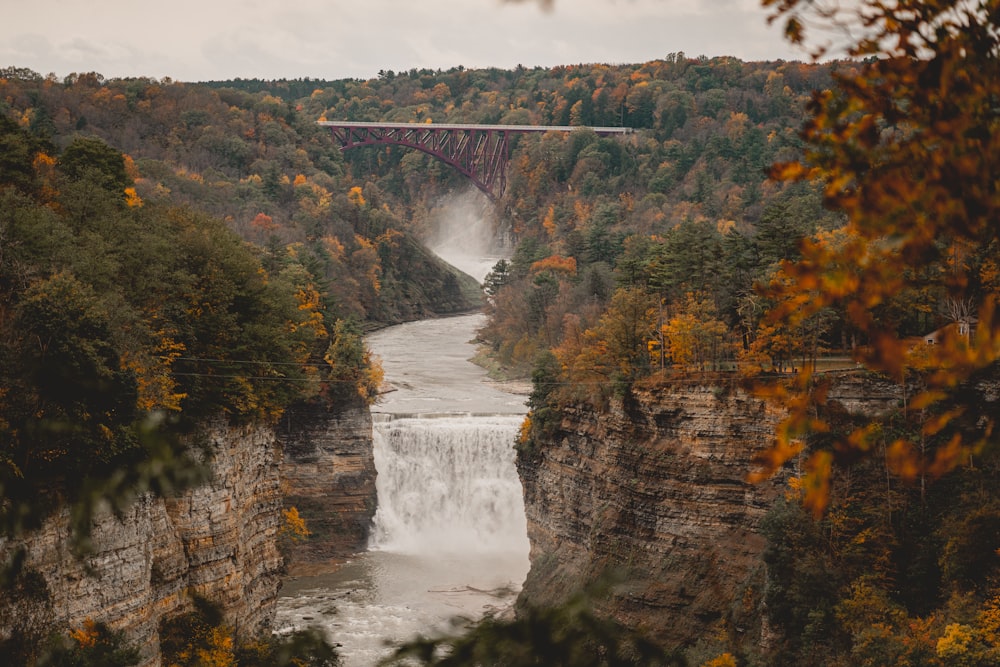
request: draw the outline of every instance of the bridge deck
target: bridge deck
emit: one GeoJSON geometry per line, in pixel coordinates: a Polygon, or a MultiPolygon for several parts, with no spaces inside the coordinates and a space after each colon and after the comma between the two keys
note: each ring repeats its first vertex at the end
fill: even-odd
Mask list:
{"type": "Polygon", "coordinates": [[[319,121],[318,125],[341,128],[364,128],[409,129],[415,130],[424,129],[498,131],[522,132],[526,133],[539,132],[570,132],[575,130],[588,129],[600,135],[605,134],[631,134],[634,128],[622,127],[559,126],[498,125],[482,124],[417,123],[356,122],[351,121],[319,121]]]}
{"type": "Polygon", "coordinates": [[[556,132],[568,133],[577,130],[589,130],[600,136],[632,134],[633,128],[620,127],[552,126],[423,123],[403,123],[328,121],[318,121],[319,125],[329,128],[335,141],[340,144],[341,150],[378,144],[393,144],[415,148],[442,160],[467,177],[494,202],[502,197],[506,188],[506,170],[508,165],[511,136],[516,134],[556,132]]]}

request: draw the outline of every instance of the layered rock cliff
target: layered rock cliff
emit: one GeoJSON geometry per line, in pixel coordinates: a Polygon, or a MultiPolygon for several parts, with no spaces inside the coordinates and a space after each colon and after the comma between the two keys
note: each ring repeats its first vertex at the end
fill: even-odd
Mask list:
{"type": "Polygon", "coordinates": [[[353,554],[366,547],[372,520],[376,509],[375,468],[372,443],[372,417],[366,405],[359,403],[332,412],[321,406],[301,406],[287,410],[276,430],[283,454],[280,470],[286,504],[297,508],[311,534],[306,540],[288,545],[286,552],[289,571],[294,573],[353,554]]]}
{"type": "Polygon", "coordinates": [[[523,482],[531,552],[531,568],[519,603],[544,605],[560,603],[583,582],[597,580],[604,572],[624,571],[625,578],[599,606],[629,626],[643,629],[665,646],[679,646],[702,636],[744,596],[746,582],[759,570],[764,541],[758,525],[779,492],[778,481],[753,486],[745,480],[755,452],[765,447],[778,417],[763,403],[735,387],[680,384],[651,391],[637,390],[630,399],[598,413],[588,406],[566,408],[551,435],[530,451],[519,452],[518,469],[523,482]]]}
{"type": "MultiPolygon", "coordinates": [[[[275,540],[282,521],[276,445],[272,429],[260,427],[231,428],[219,424],[209,429],[211,482],[170,499],[143,496],[119,517],[107,511],[95,518],[92,527],[92,552],[80,559],[71,554],[67,511],[59,512],[19,544],[25,549],[24,571],[32,585],[20,588],[21,595],[0,601],[0,638],[19,632],[38,632],[40,628],[63,629],[80,627],[87,618],[124,631],[127,639],[139,647],[146,667],[160,664],[157,630],[161,619],[190,611],[192,595],[200,595],[220,606],[226,620],[241,638],[257,635],[269,625],[280,583],[281,559],[275,540]]],[[[15,545],[0,544],[5,556],[15,545]]]]}

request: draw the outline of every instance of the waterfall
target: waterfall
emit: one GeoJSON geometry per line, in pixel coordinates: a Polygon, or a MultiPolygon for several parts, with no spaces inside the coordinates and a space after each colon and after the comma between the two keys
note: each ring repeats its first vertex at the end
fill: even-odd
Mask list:
{"type": "Polygon", "coordinates": [[[373,550],[422,555],[527,553],[528,546],[521,484],[516,475],[513,445],[523,417],[516,415],[484,416],[431,416],[394,418],[389,415],[377,415],[374,427],[374,450],[377,478],[378,505],[371,544],[373,550]]]}
{"type": "Polygon", "coordinates": [[[484,318],[478,314],[416,322],[381,330],[367,337],[370,346],[382,359],[391,390],[383,395],[373,412],[374,457],[377,474],[378,505],[369,550],[355,555],[332,571],[285,581],[276,622],[281,633],[319,623],[339,646],[345,667],[371,667],[387,654],[386,640],[399,643],[419,634],[454,631],[453,618],[477,619],[509,608],[529,569],[529,546],[521,485],[516,473],[514,443],[525,413],[525,396],[504,392],[484,381],[485,371],[467,361],[476,351],[470,340],[484,318]]]}

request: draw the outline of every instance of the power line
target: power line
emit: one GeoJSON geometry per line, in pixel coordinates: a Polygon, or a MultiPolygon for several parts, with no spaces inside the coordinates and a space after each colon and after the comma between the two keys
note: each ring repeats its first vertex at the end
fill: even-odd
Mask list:
{"type": "Polygon", "coordinates": [[[320,367],[318,363],[270,361],[266,360],[236,360],[215,358],[173,357],[166,355],[156,355],[161,359],[177,361],[184,361],[204,363],[236,364],[255,365],[285,366],[306,367],[304,366],[320,367]]]}

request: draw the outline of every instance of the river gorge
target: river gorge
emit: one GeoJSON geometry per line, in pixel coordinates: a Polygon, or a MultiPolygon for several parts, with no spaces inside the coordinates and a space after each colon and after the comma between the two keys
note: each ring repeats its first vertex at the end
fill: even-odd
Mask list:
{"type": "Polygon", "coordinates": [[[373,407],[373,434],[378,500],[369,548],[330,573],[293,578],[285,583],[278,603],[277,630],[317,624],[337,643],[347,666],[362,667],[373,664],[387,651],[383,642],[405,640],[416,634],[449,630],[453,617],[475,618],[510,606],[528,570],[528,548],[522,492],[515,468],[513,445],[525,411],[524,396],[497,390],[486,381],[485,372],[467,360],[476,352],[470,341],[483,319],[479,314],[402,324],[370,335],[368,345],[382,360],[389,389],[373,407]]]}
{"type": "MultiPolygon", "coordinates": [[[[713,629],[762,575],[760,522],[779,490],[778,482],[752,486],[744,480],[753,454],[763,445],[778,415],[737,388],[699,381],[637,391],[599,413],[584,405],[567,408],[541,448],[516,456],[514,444],[525,413],[525,394],[502,391],[472,362],[472,339],[484,316],[475,314],[413,322],[377,331],[367,339],[386,370],[386,391],[371,410],[361,407],[330,413],[288,413],[277,430],[216,428],[215,482],[174,500],[146,499],[123,517],[105,516],[94,529],[95,552],[82,562],[69,557],[59,516],[27,543],[27,564],[44,575],[50,603],[20,606],[23,618],[98,619],[128,631],[151,665],[158,664],[157,622],[186,608],[191,591],[220,601],[223,613],[242,638],[271,627],[281,634],[312,625],[324,629],[350,667],[370,667],[390,651],[385,642],[400,642],[420,634],[459,631],[452,621],[508,612],[517,604],[554,605],[608,569],[628,566],[627,580],[598,606],[630,627],[646,627],[661,643],[678,646],[713,629]],[[285,557],[289,574],[282,577],[278,550],[281,504],[302,508],[313,536],[285,557]]],[[[878,398],[870,387],[844,387],[842,399],[862,394],[869,403],[878,398]]],[[[16,616],[9,616],[5,629],[16,632],[16,616]]]]}

